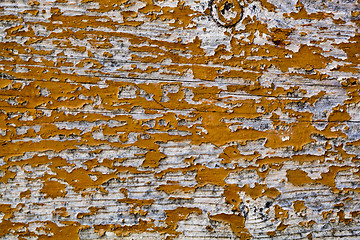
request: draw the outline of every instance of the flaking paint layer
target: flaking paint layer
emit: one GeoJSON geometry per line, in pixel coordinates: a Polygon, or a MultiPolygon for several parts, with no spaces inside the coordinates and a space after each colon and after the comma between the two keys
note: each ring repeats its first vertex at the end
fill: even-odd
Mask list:
{"type": "Polygon", "coordinates": [[[359,159],[360,155],[359,34],[360,1],[283,1],[263,0],[231,1],[95,0],[17,1],[0,2],[0,238],[5,239],[295,239],[357,239],[360,234],[360,178],[359,159]]]}

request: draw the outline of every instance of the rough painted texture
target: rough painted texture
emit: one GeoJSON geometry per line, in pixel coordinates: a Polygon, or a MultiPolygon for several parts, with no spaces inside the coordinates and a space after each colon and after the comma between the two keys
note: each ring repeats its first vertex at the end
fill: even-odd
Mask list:
{"type": "Polygon", "coordinates": [[[35,1],[4,0],[0,2],[0,220],[0,235],[2,239],[295,239],[360,239],[360,106],[359,83],[360,39],[360,1],[264,0],[253,1],[217,0],[180,1],[146,0],[77,0],[35,1]]]}

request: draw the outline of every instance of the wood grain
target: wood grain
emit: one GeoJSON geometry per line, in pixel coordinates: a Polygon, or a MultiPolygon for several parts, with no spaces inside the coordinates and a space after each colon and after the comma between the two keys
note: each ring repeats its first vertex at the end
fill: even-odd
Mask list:
{"type": "Polygon", "coordinates": [[[360,2],[355,0],[345,1],[277,0],[187,0],[183,1],[143,0],[72,0],[39,1],[2,0],[0,7],[0,239],[285,239],[360,239],[360,102],[359,89],[360,33],[360,2]]]}

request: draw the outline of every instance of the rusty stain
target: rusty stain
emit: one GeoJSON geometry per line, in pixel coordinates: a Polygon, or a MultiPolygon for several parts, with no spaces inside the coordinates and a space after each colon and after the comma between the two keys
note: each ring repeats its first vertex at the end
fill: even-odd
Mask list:
{"type": "Polygon", "coordinates": [[[243,8],[238,0],[211,0],[209,4],[210,4],[210,13],[213,18],[216,22],[222,26],[226,27],[230,27],[234,25],[240,21],[243,15],[243,8]]]}

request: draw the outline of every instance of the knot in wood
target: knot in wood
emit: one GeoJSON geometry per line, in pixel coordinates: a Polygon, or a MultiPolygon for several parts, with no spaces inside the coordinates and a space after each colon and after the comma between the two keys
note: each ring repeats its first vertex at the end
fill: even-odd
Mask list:
{"type": "Polygon", "coordinates": [[[210,3],[210,10],[212,18],[220,25],[225,27],[229,27],[233,26],[240,21],[243,15],[243,8],[237,0],[211,0],[210,3]]]}

